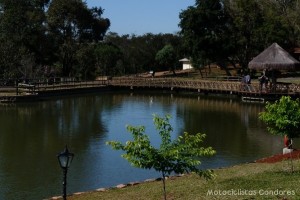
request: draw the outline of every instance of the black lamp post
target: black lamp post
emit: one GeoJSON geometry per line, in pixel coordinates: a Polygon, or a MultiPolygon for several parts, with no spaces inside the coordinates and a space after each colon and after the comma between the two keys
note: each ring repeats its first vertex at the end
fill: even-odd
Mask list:
{"type": "Polygon", "coordinates": [[[74,155],[73,153],[70,153],[67,147],[67,145],[64,150],[64,151],[57,155],[60,166],[63,170],[63,199],[66,200],[66,189],[67,181],[66,179],[67,175],[67,171],[73,159],[74,155]]]}

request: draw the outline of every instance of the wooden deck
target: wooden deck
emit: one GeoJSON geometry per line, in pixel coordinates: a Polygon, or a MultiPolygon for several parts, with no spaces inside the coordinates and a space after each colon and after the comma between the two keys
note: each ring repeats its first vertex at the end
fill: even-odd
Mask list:
{"type": "Polygon", "coordinates": [[[211,94],[209,93],[218,94],[223,94],[238,95],[243,99],[251,101],[260,100],[277,99],[284,95],[288,95],[294,97],[300,97],[300,84],[295,84],[279,83],[273,88],[260,88],[259,84],[254,82],[250,85],[241,84],[239,81],[225,80],[222,81],[218,80],[193,80],[182,78],[121,78],[113,78],[108,80],[88,81],[82,81],[80,82],[76,81],[52,83],[50,84],[43,82],[37,82],[34,84],[20,84],[16,87],[11,89],[12,93],[3,95],[0,94],[0,102],[15,102],[19,100],[30,99],[28,100],[34,99],[46,94],[58,95],[64,93],[82,92],[88,90],[95,90],[99,88],[106,88],[110,87],[114,88],[141,89],[160,89],[174,91],[190,91],[198,93],[211,94]]]}
{"type": "Polygon", "coordinates": [[[259,97],[263,98],[280,96],[285,95],[295,96],[298,97],[300,93],[300,84],[295,84],[279,83],[271,88],[264,88],[260,89],[260,85],[258,83],[246,84],[241,84],[241,82],[235,81],[225,81],[203,80],[192,80],[180,78],[176,79],[172,78],[147,78],[149,79],[141,78],[126,78],[128,79],[120,78],[114,78],[108,85],[123,87],[130,87],[131,89],[138,88],[161,88],[171,90],[191,90],[196,92],[205,93],[221,93],[233,94],[241,96],[254,97],[259,97]]]}

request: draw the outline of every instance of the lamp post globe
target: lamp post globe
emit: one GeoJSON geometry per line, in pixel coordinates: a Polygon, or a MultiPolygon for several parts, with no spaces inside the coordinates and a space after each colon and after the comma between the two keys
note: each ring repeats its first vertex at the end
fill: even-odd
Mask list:
{"type": "Polygon", "coordinates": [[[66,200],[66,193],[67,177],[67,171],[70,166],[70,165],[72,162],[74,155],[73,153],[70,153],[66,145],[64,151],[60,153],[57,155],[60,167],[63,169],[63,199],[66,200]]]}

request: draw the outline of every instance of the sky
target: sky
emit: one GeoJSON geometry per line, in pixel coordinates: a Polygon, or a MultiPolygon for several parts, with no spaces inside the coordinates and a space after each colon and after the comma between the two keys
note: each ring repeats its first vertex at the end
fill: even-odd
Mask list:
{"type": "Polygon", "coordinates": [[[164,33],[171,33],[173,34],[181,30],[178,25],[180,21],[179,14],[182,10],[186,10],[189,6],[193,6],[195,4],[195,0],[85,0],[89,8],[96,6],[104,9],[103,18],[108,18],[111,23],[110,27],[108,31],[117,33],[121,35],[129,34],[142,35],[146,33],[151,33],[155,34],[164,33]]]}

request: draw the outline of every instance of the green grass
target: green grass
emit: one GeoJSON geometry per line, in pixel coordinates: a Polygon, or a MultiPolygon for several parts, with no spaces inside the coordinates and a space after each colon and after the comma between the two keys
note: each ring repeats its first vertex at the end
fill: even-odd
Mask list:
{"type": "MultiPolygon", "coordinates": [[[[169,178],[166,182],[167,195],[168,199],[200,200],[221,199],[242,199],[246,200],[255,199],[300,199],[300,189],[299,185],[300,175],[300,162],[298,159],[297,161],[293,161],[294,171],[292,174],[289,160],[273,164],[257,163],[251,163],[215,170],[216,177],[214,179],[207,181],[194,174],[186,175],[182,177],[169,178]]],[[[149,200],[163,199],[162,182],[160,181],[153,182],[148,182],[126,187],[121,189],[112,188],[102,192],[89,192],[78,195],[72,195],[67,199],[74,200],[123,200],[149,200]]]]}

